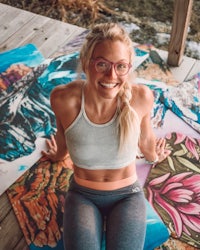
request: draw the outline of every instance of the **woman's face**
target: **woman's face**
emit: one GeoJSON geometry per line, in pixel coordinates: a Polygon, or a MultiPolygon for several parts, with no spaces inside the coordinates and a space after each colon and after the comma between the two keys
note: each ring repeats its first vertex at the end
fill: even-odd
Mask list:
{"type": "Polygon", "coordinates": [[[88,77],[88,81],[91,90],[96,91],[98,95],[108,99],[116,97],[123,85],[128,79],[128,75],[127,71],[129,70],[130,58],[130,54],[126,44],[120,41],[111,41],[108,40],[96,45],[91,58],[87,75],[88,77]]]}

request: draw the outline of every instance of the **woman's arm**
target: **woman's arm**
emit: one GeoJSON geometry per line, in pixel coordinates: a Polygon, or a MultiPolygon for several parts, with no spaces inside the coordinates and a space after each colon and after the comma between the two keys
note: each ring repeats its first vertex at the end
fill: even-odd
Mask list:
{"type": "Polygon", "coordinates": [[[154,99],[152,91],[150,89],[146,89],[146,90],[143,96],[143,111],[144,115],[142,116],[141,123],[141,132],[140,136],[139,145],[140,150],[144,156],[147,161],[148,162],[152,164],[163,161],[170,153],[170,151],[166,149],[166,142],[164,138],[161,138],[157,139],[154,133],[151,122],[151,113],[153,106],[154,99]]]}
{"type": "Polygon", "coordinates": [[[65,139],[64,132],[62,127],[57,120],[57,131],[55,136],[51,135],[51,138],[46,140],[46,142],[48,150],[46,151],[43,150],[41,153],[42,153],[42,155],[46,157],[53,162],[60,161],[58,160],[63,160],[67,154],[68,153],[65,139]]]}
{"type": "Polygon", "coordinates": [[[64,129],[60,120],[62,118],[63,112],[63,105],[62,96],[59,88],[56,89],[55,88],[51,95],[51,105],[52,109],[54,112],[56,120],[56,123],[57,131],[55,136],[52,135],[51,138],[46,140],[47,148],[48,148],[47,151],[44,151],[44,150],[41,152],[43,156],[47,157],[49,159],[54,162],[56,161],[63,160],[65,157],[68,151],[67,150],[66,142],[65,138],[64,129]]]}

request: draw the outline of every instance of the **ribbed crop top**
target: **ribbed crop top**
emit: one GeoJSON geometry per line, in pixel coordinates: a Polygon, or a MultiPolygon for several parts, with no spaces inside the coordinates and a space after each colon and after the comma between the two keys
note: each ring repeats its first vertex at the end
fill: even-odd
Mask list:
{"type": "Polygon", "coordinates": [[[65,135],[67,147],[71,158],[74,164],[79,167],[85,169],[97,170],[98,169],[118,169],[124,167],[128,165],[135,160],[136,155],[137,151],[137,137],[132,141],[130,145],[125,145],[125,149],[119,152],[118,120],[119,109],[117,107],[115,114],[112,119],[108,122],[104,124],[96,124],[90,121],[85,111],[84,104],[84,91],[82,91],[81,109],[77,117],[72,123],[65,131],[65,135]]]}

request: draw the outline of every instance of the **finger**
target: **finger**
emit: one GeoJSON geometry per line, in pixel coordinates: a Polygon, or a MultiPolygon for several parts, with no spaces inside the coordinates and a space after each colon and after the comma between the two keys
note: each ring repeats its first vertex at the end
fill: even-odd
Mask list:
{"type": "Polygon", "coordinates": [[[165,149],[164,153],[165,155],[165,157],[167,157],[171,154],[171,150],[165,149]]]}
{"type": "Polygon", "coordinates": [[[56,140],[54,135],[51,135],[51,138],[52,146],[55,147],[57,146],[56,140]]]}
{"type": "Polygon", "coordinates": [[[48,151],[46,151],[42,150],[41,153],[42,155],[48,157],[48,151]]]}
{"type": "Polygon", "coordinates": [[[166,144],[166,140],[164,138],[160,138],[157,142],[156,148],[158,149],[162,149],[163,150],[165,148],[166,144]]]}
{"type": "Polygon", "coordinates": [[[55,147],[55,139],[53,142],[52,139],[47,139],[46,142],[47,147],[50,151],[50,149],[55,147]]]}
{"type": "Polygon", "coordinates": [[[157,139],[157,145],[160,146],[164,143],[164,138],[161,138],[157,139]]]}
{"type": "Polygon", "coordinates": [[[48,148],[50,148],[52,144],[50,139],[46,139],[46,144],[48,148]]]}
{"type": "Polygon", "coordinates": [[[43,155],[42,156],[41,161],[46,161],[50,159],[46,156],[44,155],[43,155]]]}

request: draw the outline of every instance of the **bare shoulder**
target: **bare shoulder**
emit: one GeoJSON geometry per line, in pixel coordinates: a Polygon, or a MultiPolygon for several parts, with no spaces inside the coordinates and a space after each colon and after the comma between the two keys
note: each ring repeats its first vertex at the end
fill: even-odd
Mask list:
{"type": "Polygon", "coordinates": [[[138,100],[152,101],[154,98],[152,90],[148,87],[144,85],[140,84],[136,85],[138,84],[133,84],[132,87],[132,93],[133,97],[140,99],[138,100]]]}
{"type": "Polygon", "coordinates": [[[146,86],[141,84],[133,84],[132,87],[132,106],[140,113],[144,114],[150,112],[151,108],[152,110],[154,100],[154,96],[152,90],[146,86]]]}
{"type": "Polygon", "coordinates": [[[62,98],[64,95],[64,97],[68,95],[72,95],[78,91],[79,91],[83,83],[83,81],[81,80],[77,80],[65,85],[60,85],[54,88],[52,92],[51,93],[51,98],[62,98]]]}
{"type": "Polygon", "coordinates": [[[80,80],[77,80],[65,85],[62,85],[55,87],[51,93],[50,99],[52,108],[59,108],[61,104],[63,109],[64,105],[66,108],[66,106],[74,104],[77,100],[79,100],[81,95],[81,91],[84,81],[80,80]]]}
{"type": "Polygon", "coordinates": [[[57,121],[62,125],[63,129],[66,129],[73,121],[77,116],[80,111],[81,105],[81,99],[82,89],[84,82],[83,80],[78,80],[70,83],[66,85],[59,86],[54,89],[51,94],[50,100],[52,109],[55,114],[57,121]]]}

